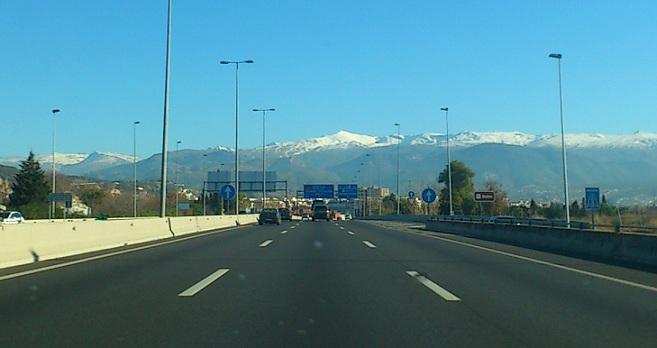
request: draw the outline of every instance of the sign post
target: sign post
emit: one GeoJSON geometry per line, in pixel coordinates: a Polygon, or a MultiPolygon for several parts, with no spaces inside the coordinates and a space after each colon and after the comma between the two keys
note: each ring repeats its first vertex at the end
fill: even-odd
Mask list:
{"type": "Polygon", "coordinates": [[[223,199],[228,201],[232,200],[235,196],[235,188],[231,185],[225,185],[220,188],[220,193],[223,199]]]}
{"type": "MultiPolygon", "coordinates": [[[[66,219],[66,208],[68,208],[72,207],[72,193],[50,193],[47,197],[48,202],[64,202],[65,204],[65,208],[63,211],[63,218],[66,219]]],[[[56,204],[53,204],[53,218],[54,220],[54,216],[56,204]]]]}
{"type": "Polygon", "coordinates": [[[477,202],[494,202],[495,198],[495,192],[493,191],[475,191],[474,194],[474,200],[477,202]]]}
{"type": "Polygon", "coordinates": [[[585,208],[590,209],[592,214],[591,217],[592,224],[592,228],[595,229],[595,222],[594,220],[595,210],[600,208],[600,193],[598,188],[587,187],[585,190],[585,208]]]}
{"type": "MultiPolygon", "coordinates": [[[[437,196],[436,192],[433,189],[429,188],[425,188],[421,193],[421,197],[422,199],[426,204],[430,215],[430,204],[434,202],[436,200],[437,196]]],[[[409,192],[409,196],[410,198],[412,192],[413,191],[409,192]]],[[[414,197],[414,192],[413,195],[414,197]]]]}

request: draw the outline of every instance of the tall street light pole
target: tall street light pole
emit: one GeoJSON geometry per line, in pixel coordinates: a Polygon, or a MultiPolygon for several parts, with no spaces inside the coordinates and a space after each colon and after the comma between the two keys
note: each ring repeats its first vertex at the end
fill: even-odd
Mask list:
{"type": "Polygon", "coordinates": [[[231,61],[223,61],[223,60],[219,63],[223,65],[230,64],[235,64],[235,192],[235,214],[239,216],[239,64],[251,64],[255,62],[253,60],[231,61]]]}
{"type": "Polygon", "coordinates": [[[134,183],[133,190],[133,217],[137,218],[137,146],[136,133],[137,127],[140,123],[140,121],[134,121],[133,124],[133,185],[134,183]]]}
{"type": "Polygon", "coordinates": [[[397,190],[396,188],[397,194],[397,215],[400,215],[400,161],[400,145],[401,141],[400,128],[400,124],[395,122],[395,126],[397,126],[397,176],[396,180],[397,190]]]}
{"type": "MultiPolygon", "coordinates": [[[[52,120],[53,124],[52,131],[52,194],[56,193],[56,163],[55,156],[56,134],[56,119],[55,115],[61,111],[60,109],[52,109],[52,114],[53,116],[52,120]]],[[[55,211],[56,203],[53,201],[51,204],[49,212],[49,218],[52,219],[55,217],[55,211]]]]}
{"type": "Polygon", "coordinates": [[[167,160],[168,124],[169,100],[170,51],[172,18],[172,0],[168,0],[167,21],[165,67],[164,105],[163,118],[162,156],[161,169],[160,205],[160,217],[166,217],[166,205],[167,183],[167,160]]]}
{"type": "Polygon", "coordinates": [[[175,210],[175,215],[179,217],[179,185],[178,181],[179,175],[178,177],[179,169],[179,145],[183,142],[179,139],[176,143],[176,147],[175,158],[176,161],[175,166],[175,175],[174,188],[176,193],[175,198],[176,207],[175,210]]]}
{"type": "Polygon", "coordinates": [[[451,163],[450,143],[449,132],[449,122],[448,113],[449,107],[445,107],[440,109],[441,111],[445,111],[446,127],[447,160],[448,164],[448,182],[449,202],[449,206],[450,216],[454,216],[453,203],[452,186],[451,163]]]}
{"type": "Polygon", "coordinates": [[[266,152],[265,124],[266,112],[274,112],[276,108],[270,108],[268,109],[252,109],[252,111],[257,112],[262,112],[262,121],[263,119],[262,126],[262,175],[263,181],[262,186],[263,184],[262,191],[262,209],[266,208],[266,172],[265,170],[266,152]]]}
{"type": "Polygon", "coordinates": [[[557,53],[549,54],[549,58],[557,59],[558,63],[558,71],[559,93],[560,110],[561,132],[562,154],[563,181],[564,189],[565,211],[567,226],[570,227],[569,201],[569,197],[567,175],[567,164],[566,155],[564,127],[563,107],[562,88],[561,65],[562,54],[557,53]]]}

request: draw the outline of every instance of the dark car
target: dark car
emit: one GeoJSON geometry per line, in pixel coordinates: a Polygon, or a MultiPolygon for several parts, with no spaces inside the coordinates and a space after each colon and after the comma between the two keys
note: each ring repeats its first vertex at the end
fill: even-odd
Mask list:
{"type": "Polygon", "coordinates": [[[330,219],[330,212],[327,206],[325,205],[316,205],[313,207],[312,214],[312,220],[315,221],[320,220],[324,220],[329,221],[330,219]]]}
{"type": "Polygon", "coordinates": [[[292,215],[289,209],[287,208],[281,208],[279,209],[278,209],[282,220],[291,220],[292,215]]]}
{"type": "Polygon", "coordinates": [[[258,221],[259,225],[263,225],[265,223],[274,223],[280,225],[281,223],[281,216],[278,209],[272,208],[268,208],[261,210],[258,221]]]}

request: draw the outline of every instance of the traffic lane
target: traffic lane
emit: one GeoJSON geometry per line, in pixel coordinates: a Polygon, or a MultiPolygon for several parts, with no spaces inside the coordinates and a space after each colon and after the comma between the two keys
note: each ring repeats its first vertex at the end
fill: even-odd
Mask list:
{"type": "Polygon", "coordinates": [[[387,259],[376,249],[369,248],[333,224],[324,222],[304,222],[294,230],[276,239],[268,246],[243,255],[231,264],[232,270],[217,283],[194,296],[176,303],[181,334],[171,338],[174,346],[197,345],[238,346],[355,346],[422,346],[431,347],[442,345],[460,347],[491,345],[504,346],[517,346],[521,343],[458,304],[445,301],[405,273],[408,269],[387,259]]]}
{"type": "Polygon", "coordinates": [[[356,223],[353,229],[359,234],[378,241],[380,249],[390,258],[424,271],[432,277],[443,279],[446,286],[462,296],[463,303],[487,320],[497,320],[499,326],[534,346],[644,346],[651,342],[657,342],[657,332],[653,329],[657,324],[657,293],[556,268],[418,235],[398,232],[368,224],[356,223]]]}
{"type": "Polygon", "coordinates": [[[120,333],[133,325],[137,328],[146,327],[156,316],[162,303],[194,282],[210,273],[247,249],[256,248],[261,239],[272,237],[278,228],[274,226],[252,226],[233,231],[224,232],[80,264],[0,282],[0,340],[0,346],[15,345],[45,345],[51,344],[66,345],[96,345],[95,337],[109,328],[114,328],[117,338],[123,337],[120,333]],[[143,322],[136,322],[130,319],[139,313],[146,314],[148,318],[142,318],[143,322]]]}
{"type": "Polygon", "coordinates": [[[657,287],[657,277],[655,277],[655,273],[648,269],[638,269],[634,266],[626,267],[616,263],[612,263],[598,262],[594,260],[559,254],[507,244],[442,232],[428,231],[424,229],[424,224],[410,224],[394,222],[368,221],[367,224],[373,224],[397,231],[405,232],[436,237],[473,244],[484,247],[534,258],[553,263],[571,267],[608,276],[625,279],[630,281],[648,285],[653,287],[657,287]]]}

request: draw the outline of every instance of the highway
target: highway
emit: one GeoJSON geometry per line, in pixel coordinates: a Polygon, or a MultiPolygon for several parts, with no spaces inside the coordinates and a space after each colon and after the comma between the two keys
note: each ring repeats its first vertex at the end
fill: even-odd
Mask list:
{"type": "MultiPolygon", "coordinates": [[[[351,221],[343,222],[293,222],[280,225],[248,226],[91,260],[77,259],[75,264],[18,276],[0,272],[0,347],[137,347],[150,346],[183,347],[195,346],[210,347],[248,346],[257,347],[525,347],[657,347],[657,278],[655,274],[493,243],[444,234],[430,234],[408,224],[351,221]]],[[[40,263],[29,267],[38,270],[40,263]]]]}

